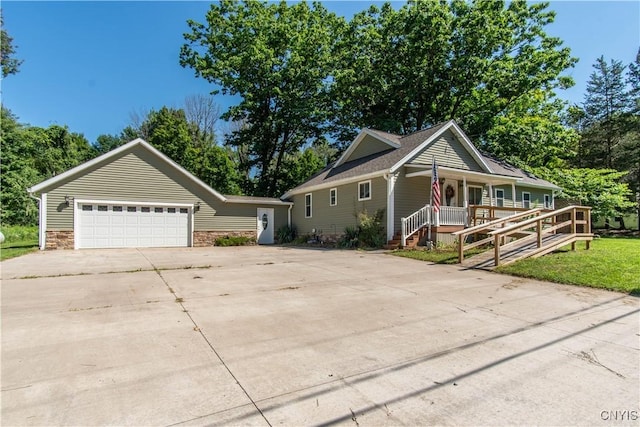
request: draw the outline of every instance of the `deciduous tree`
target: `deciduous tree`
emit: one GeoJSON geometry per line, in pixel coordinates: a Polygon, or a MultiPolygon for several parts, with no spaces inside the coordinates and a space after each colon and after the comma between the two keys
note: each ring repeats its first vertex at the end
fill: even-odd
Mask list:
{"type": "Polygon", "coordinates": [[[288,155],[294,155],[301,148],[323,140],[330,118],[330,107],[333,101],[329,93],[329,84],[333,77],[333,46],[343,20],[328,11],[319,3],[266,3],[250,1],[223,0],[212,5],[205,18],[205,23],[189,20],[190,33],[184,35],[187,42],[181,49],[180,62],[182,66],[192,68],[198,76],[220,86],[223,93],[240,97],[240,102],[223,113],[222,118],[232,121],[241,121],[245,124],[228,136],[227,145],[248,148],[250,174],[256,195],[277,196],[284,180],[283,165],[288,155]]]}

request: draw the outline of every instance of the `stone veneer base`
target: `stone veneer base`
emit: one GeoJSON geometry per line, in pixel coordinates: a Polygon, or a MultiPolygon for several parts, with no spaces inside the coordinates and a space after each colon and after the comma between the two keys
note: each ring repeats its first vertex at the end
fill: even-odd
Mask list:
{"type": "Polygon", "coordinates": [[[193,234],[193,247],[200,247],[215,246],[215,240],[218,238],[228,236],[234,236],[232,237],[242,236],[255,239],[253,245],[257,239],[257,231],[195,231],[193,234]]]}
{"type": "Polygon", "coordinates": [[[74,231],[59,231],[47,231],[46,234],[45,249],[74,249],[74,231]]]}

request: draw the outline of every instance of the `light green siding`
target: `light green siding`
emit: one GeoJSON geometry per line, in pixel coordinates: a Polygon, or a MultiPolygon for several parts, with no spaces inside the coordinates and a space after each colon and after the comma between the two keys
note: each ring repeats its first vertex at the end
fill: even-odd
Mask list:
{"type": "Polygon", "coordinates": [[[431,165],[435,156],[437,165],[459,169],[468,170],[479,172],[485,172],[467,150],[460,142],[451,131],[447,130],[437,140],[433,142],[424,150],[409,161],[409,163],[418,164],[431,165]]]}
{"type": "Polygon", "coordinates": [[[400,230],[401,224],[401,218],[408,216],[429,203],[430,199],[430,193],[431,177],[425,176],[406,178],[406,168],[401,168],[395,184],[394,193],[394,232],[400,230]]]}
{"type": "MultiPolygon", "coordinates": [[[[246,231],[256,229],[257,207],[263,205],[225,203],[183,175],[141,146],[136,146],[117,157],[110,159],[64,181],[48,191],[47,208],[47,230],[74,230],[73,205],[67,208],[63,202],[66,195],[76,199],[83,199],[113,201],[149,202],[194,204],[200,202],[200,210],[194,214],[194,231],[216,230],[223,231],[239,230],[246,231]]],[[[276,206],[275,217],[276,224],[287,223],[286,208],[276,206]]]]}
{"type": "MultiPolygon", "coordinates": [[[[493,186],[493,206],[497,205],[495,197],[495,193],[496,189],[504,189],[504,207],[512,207],[523,208],[522,195],[523,192],[529,192],[531,195],[531,208],[544,208],[544,195],[548,194],[551,198],[552,190],[545,190],[537,188],[533,188],[520,185],[516,185],[516,194],[515,205],[512,196],[512,185],[501,185],[497,186],[493,186]]],[[[483,190],[483,204],[488,206],[490,204],[489,193],[489,186],[484,186],[483,190]]],[[[469,185],[475,185],[470,183],[469,183],[469,185]]]]}
{"type": "Polygon", "coordinates": [[[305,193],[295,195],[292,199],[294,206],[292,210],[292,222],[300,235],[312,234],[314,228],[317,234],[330,235],[341,235],[346,226],[357,226],[357,214],[366,210],[371,215],[378,209],[385,209],[384,224],[386,224],[387,182],[382,177],[371,179],[371,200],[358,201],[358,183],[356,182],[335,187],[337,191],[337,206],[329,206],[329,188],[310,192],[312,196],[312,218],[305,218],[305,193]]]}
{"type": "Polygon", "coordinates": [[[345,161],[346,162],[358,159],[376,153],[392,149],[393,147],[369,135],[366,135],[353,152],[349,156],[345,161]]]}

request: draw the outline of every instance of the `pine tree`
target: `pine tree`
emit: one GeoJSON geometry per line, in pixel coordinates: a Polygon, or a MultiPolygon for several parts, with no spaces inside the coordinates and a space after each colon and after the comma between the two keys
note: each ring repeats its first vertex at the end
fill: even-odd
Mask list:
{"type": "Polygon", "coordinates": [[[583,158],[579,160],[583,165],[590,167],[604,167],[618,169],[614,162],[616,151],[625,133],[625,114],[630,108],[629,98],[624,79],[625,66],[620,61],[612,60],[609,65],[602,55],[594,65],[595,71],[591,74],[588,84],[584,104],[584,122],[585,130],[582,137],[581,144],[583,158]]]}

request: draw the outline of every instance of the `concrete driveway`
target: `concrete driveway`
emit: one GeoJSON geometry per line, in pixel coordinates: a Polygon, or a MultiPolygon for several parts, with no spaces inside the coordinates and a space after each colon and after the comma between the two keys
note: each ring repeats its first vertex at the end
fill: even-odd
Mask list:
{"type": "Polygon", "coordinates": [[[226,248],[56,251],[28,255],[2,263],[2,425],[433,425],[639,425],[639,377],[640,305],[638,298],[617,293],[517,279],[483,271],[471,271],[395,257],[381,253],[265,247],[226,248]]]}

